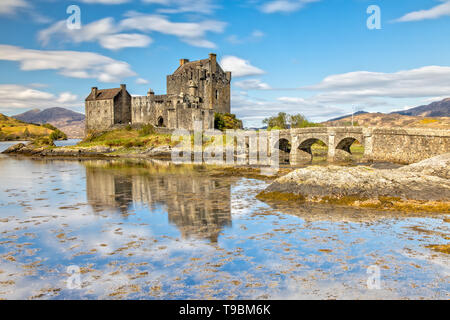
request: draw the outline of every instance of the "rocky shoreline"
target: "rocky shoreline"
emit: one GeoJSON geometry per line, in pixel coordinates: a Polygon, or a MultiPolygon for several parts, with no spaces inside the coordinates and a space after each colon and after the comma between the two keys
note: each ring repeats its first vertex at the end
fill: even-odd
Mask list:
{"type": "Polygon", "coordinates": [[[332,204],[368,208],[409,211],[429,211],[450,213],[450,153],[428,159],[418,163],[396,169],[376,169],[365,166],[352,167],[332,166],[323,167],[315,166],[299,169],[277,179],[257,196],[261,199],[267,201],[296,201],[332,204]]]}
{"type": "Polygon", "coordinates": [[[19,143],[2,152],[3,154],[42,157],[65,157],[78,158],[105,157],[109,158],[114,157],[141,158],[155,158],[170,159],[172,152],[172,148],[169,146],[163,146],[141,150],[135,150],[132,152],[121,152],[120,148],[102,146],[88,147],[78,147],[74,146],[68,147],[61,147],[55,148],[44,146],[35,146],[32,144],[19,143]]]}

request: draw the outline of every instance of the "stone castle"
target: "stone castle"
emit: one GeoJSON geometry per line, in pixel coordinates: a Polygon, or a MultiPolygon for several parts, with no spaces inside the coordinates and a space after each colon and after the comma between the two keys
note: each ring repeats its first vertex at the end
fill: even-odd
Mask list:
{"type": "Polygon", "coordinates": [[[226,72],[218,65],[216,54],[210,54],[208,59],[189,62],[187,59],[181,59],[179,68],[171,75],[167,76],[167,95],[157,95],[150,89],[147,96],[130,96],[124,84],[119,88],[99,90],[95,86],[85,101],[86,115],[86,133],[92,131],[107,130],[116,126],[132,124],[136,125],[150,124],[156,127],[162,127],[170,129],[181,129],[194,130],[194,121],[202,121],[204,129],[214,129],[214,113],[230,113],[230,94],[231,72],[226,72]]]}

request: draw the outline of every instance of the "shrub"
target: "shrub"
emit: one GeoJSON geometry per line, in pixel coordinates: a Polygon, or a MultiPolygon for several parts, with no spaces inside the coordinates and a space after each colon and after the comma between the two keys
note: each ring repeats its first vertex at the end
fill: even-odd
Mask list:
{"type": "Polygon", "coordinates": [[[215,113],[214,126],[214,128],[223,131],[227,129],[242,129],[243,125],[241,120],[237,119],[235,115],[233,114],[225,113],[227,114],[215,113]]]}
{"type": "Polygon", "coordinates": [[[54,141],[49,137],[41,137],[34,140],[33,143],[36,146],[55,146],[54,141]]]}
{"type": "Polygon", "coordinates": [[[41,126],[43,127],[54,131],[58,130],[56,127],[48,123],[46,123],[41,126]]]}
{"type": "Polygon", "coordinates": [[[50,138],[53,140],[67,140],[67,135],[58,129],[56,129],[50,134],[50,138]]]}
{"type": "Polygon", "coordinates": [[[124,147],[127,148],[132,148],[134,145],[132,141],[129,141],[125,143],[124,147]]]}
{"type": "Polygon", "coordinates": [[[154,127],[150,124],[147,124],[143,126],[142,127],[139,131],[140,136],[145,136],[150,135],[155,133],[155,131],[154,127]]]}
{"type": "Polygon", "coordinates": [[[125,130],[130,131],[132,130],[132,127],[129,123],[125,128],[125,130]]]}
{"type": "Polygon", "coordinates": [[[90,131],[87,135],[83,140],[82,142],[85,143],[93,142],[98,140],[100,137],[104,135],[104,132],[98,131],[90,131]]]}

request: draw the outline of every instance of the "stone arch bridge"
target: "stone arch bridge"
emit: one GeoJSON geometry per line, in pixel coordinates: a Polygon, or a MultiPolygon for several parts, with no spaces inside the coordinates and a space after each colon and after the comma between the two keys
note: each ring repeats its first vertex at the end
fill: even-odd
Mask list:
{"type": "Polygon", "coordinates": [[[408,128],[373,128],[351,127],[316,127],[312,128],[308,128],[285,130],[279,131],[279,137],[277,141],[272,140],[271,143],[283,151],[289,159],[290,163],[295,165],[312,159],[312,155],[311,146],[319,140],[328,147],[328,161],[334,161],[339,158],[339,155],[351,153],[350,146],[356,141],[360,142],[364,149],[364,155],[363,160],[368,161],[387,161],[407,164],[417,162],[436,155],[450,152],[450,130],[439,130],[408,128]]]}

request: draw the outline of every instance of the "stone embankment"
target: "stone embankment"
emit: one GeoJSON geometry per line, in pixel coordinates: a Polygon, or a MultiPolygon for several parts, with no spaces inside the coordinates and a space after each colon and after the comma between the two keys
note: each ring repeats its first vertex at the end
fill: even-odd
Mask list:
{"type": "Polygon", "coordinates": [[[151,148],[135,150],[127,150],[130,152],[120,152],[120,148],[102,146],[84,147],[60,147],[56,148],[42,147],[38,147],[31,144],[27,144],[19,143],[19,144],[12,146],[3,152],[5,154],[9,154],[31,156],[54,157],[144,157],[167,158],[171,158],[172,148],[169,146],[162,146],[151,148]]]}
{"type": "Polygon", "coordinates": [[[450,158],[450,153],[431,158],[415,164],[396,169],[376,169],[365,166],[352,167],[330,166],[326,167],[312,166],[296,170],[276,180],[263,191],[258,197],[264,200],[290,200],[337,204],[371,208],[383,208],[388,209],[450,212],[450,182],[449,178],[450,158]]]}

